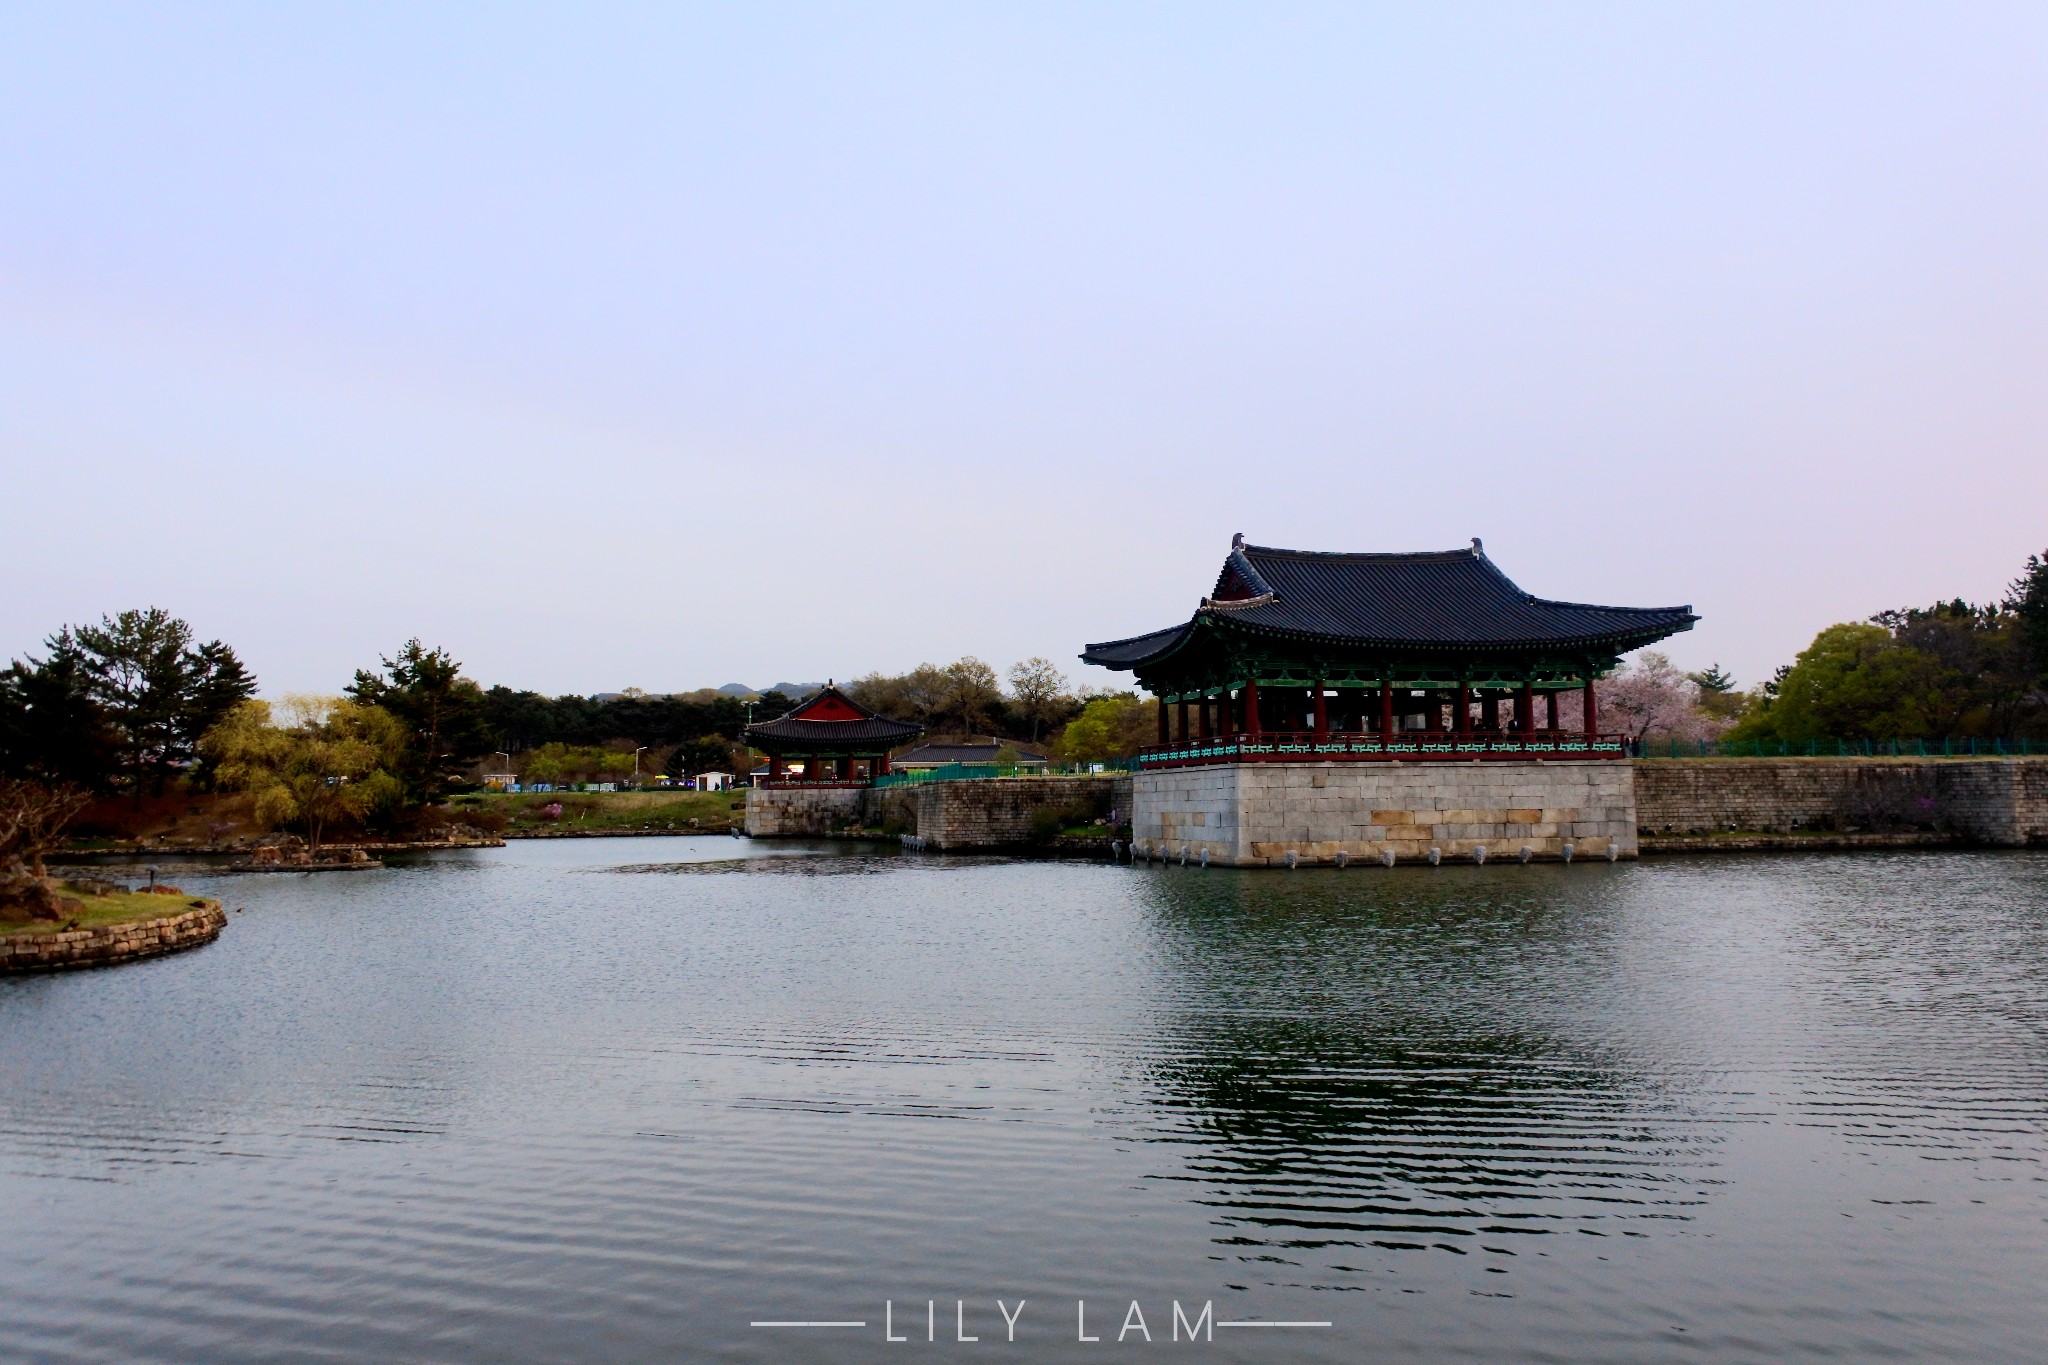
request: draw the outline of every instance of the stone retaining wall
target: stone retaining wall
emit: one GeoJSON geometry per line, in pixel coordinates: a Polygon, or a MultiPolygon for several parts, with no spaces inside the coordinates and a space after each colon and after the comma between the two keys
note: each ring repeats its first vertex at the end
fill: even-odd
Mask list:
{"type": "Polygon", "coordinates": [[[1300,862],[1377,859],[1390,852],[1399,860],[1426,858],[1434,847],[1446,859],[1472,859],[1483,846],[1492,858],[1513,858],[1526,846],[1532,857],[1559,858],[1568,842],[1580,857],[1637,856],[1637,811],[1629,763],[1617,761],[1517,763],[1256,763],[1142,772],[1135,777],[1133,839],[1141,849],[1155,849],[1230,866],[1276,866],[1291,852],[1300,862]]]}
{"type": "MultiPolygon", "coordinates": [[[[1119,785],[1128,794],[1129,778],[1081,775],[933,782],[906,789],[917,794],[915,832],[931,850],[989,849],[1023,847],[1049,842],[1061,826],[1106,817],[1117,804],[1119,785]]],[[[1130,799],[1126,793],[1121,813],[1129,811],[1130,799]]]]}
{"type": "Polygon", "coordinates": [[[1732,831],[1777,834],[1816,830],[1850,831],[1921,830],[1953,833],[1974,842],[2007,846],[2048,841],[2048,758],[1940,759],[1789,758],[1785,759],[1651,760],[1634,764],[1639,827],[1644,834],[1687,835],[1732,831]]]}
{"type": "Polygon", "coordinates": [[[194,947],[213,941],[226,925],[226,914],[216,902],[167,917],[96,928],[0,937],[0,973],[57,970],[114,964],[194,947]]]}
{"type": "Polygon", "coordinates": [[[749,788],[746,832],[761,837],[819,837],[851,826],[918,835],[932,849],[1020,848],[1035,845],[1054,814],[1069,824],[1117,810],[1137,842],[1228,865],[1265,866],[1294,853],[1299,860],[1425,857],[1434,846],[1444,858],[1469,858],[1483,845],[1492,856],[1558,857],[1568,841],[1578,856],[1636,856],[1639,832],[1673,848],[1672,838],[1741,832],[1758,835],[1925,833],[2002,846],[2048,842],[2048,758],[1954,759],[1789,758],[1459,764],[1455,763],[1247,764],[1147,772],[1138,776],[1042,777],[930,783],[883,789],[749,788]]]}
{"type": "Polygon", "coordinates": [[[1730,834],[1712,835],[1639,835],[1640,855],[1679,853],[1802,852],[1861,851],[1956,847],[1965,841],[1954,835],[1922,831],[1873,833],[1730,834]]]}
{"type": "Polygon", "coordinates": [[[862,823],[868,789],[853,787],[808,788],[755,786],[747,789],[744,832],[753,837],[819,837],[852,823],[862,823]]]}
{"type": "Polygon", "coordinates": [[[1039,844],[1048,822],[1081,823],[1116,812],[1127,822],[1132,807],[1131,779],[1125,775],[1047,776],[933,782],[884,788],[748,788],[745,830],[753,837],[820,837],[854,826],[880,832],[917,835],[932,850],[1023,848],[1039,844]]]}

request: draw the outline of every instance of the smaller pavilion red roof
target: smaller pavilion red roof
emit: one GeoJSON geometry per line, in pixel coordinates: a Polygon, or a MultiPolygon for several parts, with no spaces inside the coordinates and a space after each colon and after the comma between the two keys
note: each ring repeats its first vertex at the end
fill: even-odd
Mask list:
{"type": "Polygon", "coordinates": [[[923,726],[883,717],[851,699],[830,684],[784,716],[747,727],[743,737],[749,745],[772,754],[835,751],[856,748],[863,752],[882,752],[923,734],[923,726]]]}

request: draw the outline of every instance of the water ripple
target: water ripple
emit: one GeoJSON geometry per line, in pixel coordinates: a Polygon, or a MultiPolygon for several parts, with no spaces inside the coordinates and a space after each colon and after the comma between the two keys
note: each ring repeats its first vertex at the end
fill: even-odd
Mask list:
{"type": "MultiPolygon", "coordinates": [[[[1331,1318],[1328,1334],[1215,1343],[1236,1360],[2025,1359],[2048,1327],[2036,1287],[2048,1274],[2048,855],[1931,855],[1267,875],[732,844],[647,842],[592,848],[573,841],[419,860],[370,877],[238,882],[247,910],[211,948],[104,972],[0,982],[0,1284],[11,1306],[0,1355],[38,1361],[787,1359],[807,1349],[746,1327],[751,1316],[922,1317],[925,1300],[1002,1333],[993,1300],[1030,1299],[1042,1354],[1085,1295],[1106,1314],[1214,1299],[1222,1316],[1331,1318]]],[[[885,1358],[873,1333],[833,1339],[829,1359],[885,1358]]]]}

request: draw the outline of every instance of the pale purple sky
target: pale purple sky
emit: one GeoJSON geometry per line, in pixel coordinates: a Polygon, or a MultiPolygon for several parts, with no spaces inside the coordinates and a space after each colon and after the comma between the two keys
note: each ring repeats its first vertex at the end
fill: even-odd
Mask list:
{"type": "Polygon", "coordinates": [[[1529,591],[1633,606],[1691,602],[1706,619],[1670,652],[1756,681],[1830,622],[1946,595],[1993,598],[2048,535],[2048,5],[724,7],[99,7],[64,3],[0,9],[0,511],[8,552],[0,656],[23,654],[61,624],[153,602],[236,644],[270,691],[329,690],[412,634],[451,648],[479,680],[562,692],[850,676],[975,653],[998,665],[1045,653],[1083,681],[1079,647],[1182,620],[1210,585],[1230,537],[1311,549],[1445,549],[1475,537],[1529,591]]]}

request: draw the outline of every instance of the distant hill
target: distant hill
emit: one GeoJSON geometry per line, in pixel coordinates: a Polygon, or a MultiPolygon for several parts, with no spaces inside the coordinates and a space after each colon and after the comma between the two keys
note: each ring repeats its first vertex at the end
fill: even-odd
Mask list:
{"type": "Polygon", "coordinates": [[[763,694],[770,691],[776,691],[791,697],[801,697],[821,690],[824,684],[814,682],[799,684],[784,681],[767,688],[754,688],[740,683],[729,683],[716,689],[721,695],[738,696],[763,694]]]}

